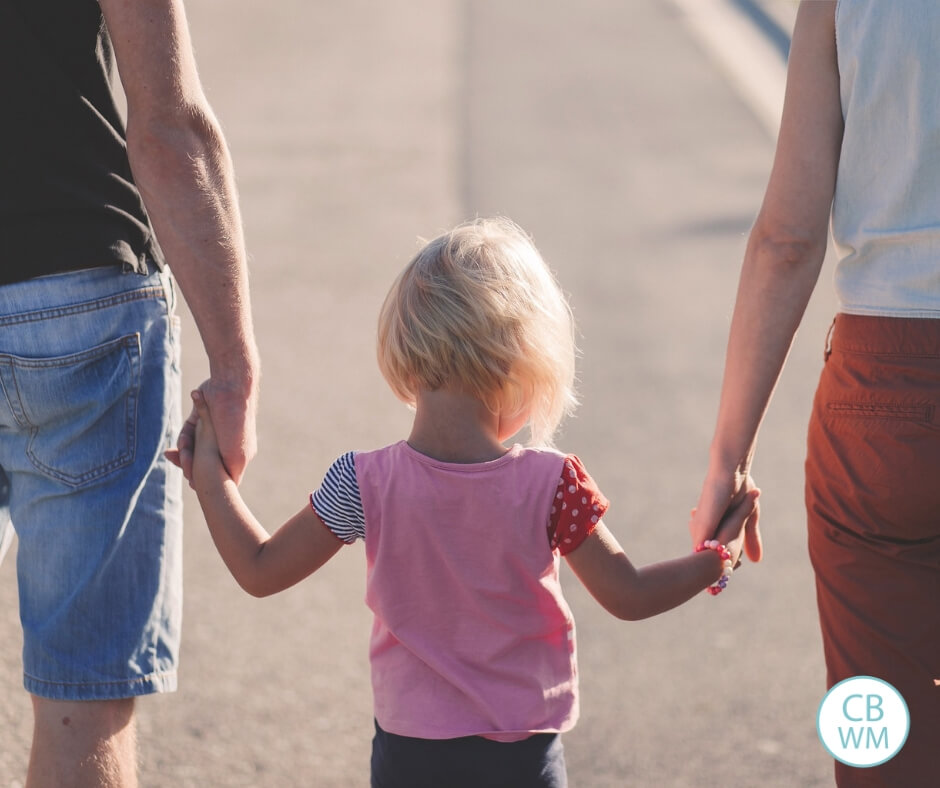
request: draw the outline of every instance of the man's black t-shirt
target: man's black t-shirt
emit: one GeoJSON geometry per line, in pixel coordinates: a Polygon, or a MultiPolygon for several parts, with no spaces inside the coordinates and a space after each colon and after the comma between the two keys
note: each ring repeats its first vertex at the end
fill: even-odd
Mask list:
{"type": "Polygon", "coordinates": [[[163,261],[128,163],[124,125],[114,100],[111,44],[97,0],[0,0],[0,285],[47,274],[92,267],[120,265],[129,270],[145,271],[148,258],[161,266],[163,261]]]}

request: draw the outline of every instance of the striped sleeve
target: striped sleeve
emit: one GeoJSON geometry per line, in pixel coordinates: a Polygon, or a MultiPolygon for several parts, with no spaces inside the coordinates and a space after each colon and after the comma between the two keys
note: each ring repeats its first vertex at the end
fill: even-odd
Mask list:
{"type": "Polygon", "coordinates": [[[348,452],[337,459],[328,470],[319,488],[310,495],[310,503],[315,512],[335,536],[347,544],[352,544],[358,539],[365,539],[365,524],[360,492],[356,475],[354,459],[354,452],[348,452]]]}

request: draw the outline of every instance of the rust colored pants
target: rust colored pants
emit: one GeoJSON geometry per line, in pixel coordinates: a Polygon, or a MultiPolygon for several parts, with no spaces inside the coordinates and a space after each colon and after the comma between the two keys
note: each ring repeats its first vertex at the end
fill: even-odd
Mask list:
{"type": "Polygon", "coordinates": [[[911,719],[909,738],[900,752],[886,764],[868,769],[836,764],[836,780],[840,787],[912,788],[940,786],[940,685],[940,595],[940,320],[837,315],[810,420],[806,469],[806,494],[810,555],[816,575],[817,596],[829,685],[856,675],[872,675],[893,684],[907,701],[911,719]]]}

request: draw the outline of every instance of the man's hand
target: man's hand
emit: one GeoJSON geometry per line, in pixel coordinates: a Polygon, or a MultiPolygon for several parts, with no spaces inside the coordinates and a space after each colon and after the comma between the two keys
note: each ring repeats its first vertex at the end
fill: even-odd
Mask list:
{"type": "Polygon", "coordinates": [[[201,397],[212,414],[213,433],[224,467],[236,484],[240,483],[248,463],[255,456],[257,449],[256,426],[256,407],[257,395],[254,391],[247,397],[236,387],[216,383],[210,378],[193,393],[194,407],[182,428],[177,441],[177,448],[165,452],[168,459],[183,470],[184,477],[192,484],[193,474],[193,461],[199,415],[197,397],[201,397]]]}

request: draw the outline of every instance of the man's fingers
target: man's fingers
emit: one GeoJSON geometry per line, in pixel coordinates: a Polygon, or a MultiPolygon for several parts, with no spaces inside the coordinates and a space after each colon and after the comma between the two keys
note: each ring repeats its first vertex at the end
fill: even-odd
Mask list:
{"type": "Polygon", "coordinates": [[[192,479],[193,467],[193,452],[191,451],[181,451],[180,454],[181,466],[183,473],[185,479],[190,480],[192,479]]]}
{"type": "Polygon", "coordinates": [[[194,445],[196,426],[198,419],[198,414],[195,405],[186,420],[183,424],[177,442],[177,447],[181,452],[185,450],[191,450],[194,445]]]}
{"type": "Polygon", "coordinates": [[[204,424],[211,423],[211,417],[207,400],[203,392],[197,389],[191,392],[191,397],[194,404],[194,414],[200,422],[204,424]]]}
{"type": "Polygon", "coordinates": [[[189,481],[192,477],[193,454],[195,443],[196,422],[199,418],[194,408],[182,426],[180,433],[177,440],[177,449],[179,461],[179,466],[182,470],[185,478],[189,481]]]}

